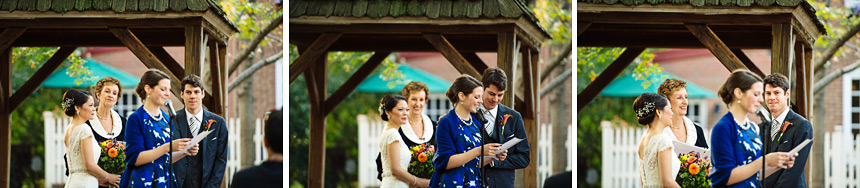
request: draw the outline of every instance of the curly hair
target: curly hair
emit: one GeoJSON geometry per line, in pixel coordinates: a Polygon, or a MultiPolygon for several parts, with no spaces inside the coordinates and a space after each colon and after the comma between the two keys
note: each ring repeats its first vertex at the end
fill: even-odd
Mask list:
{"type": "Polygon", "coordinates": [[[404,86],[401,93],[402,96],[407,97],[415,92],[424,91],[426,96],[429,94],[429,90],[427,86],[423,83],[419,81],[413,81],[404,86]]]}
{"type": "Polygon", "coordinates": [[[108,76],[98,81],[94,86],[94,91],[92,92],[96,95],[92,95],[97,99],[99,97],[97,97],[102,91],[102,90],[106,84],[113,84],[117,86],[118,90],[117,101],[121,96],[122,90],[122,86],[119,80],[113,77],[108,76]]]}
{"type": "Polygon", "coordinates": [[[665,96],[667,98],[669,98],[672,92],[677,91],[677,90],[686,88],[687,83],[684,81],[679,79],[673,78],[669,78],[664,81],[658,88],[658,93],[665,96]]]}

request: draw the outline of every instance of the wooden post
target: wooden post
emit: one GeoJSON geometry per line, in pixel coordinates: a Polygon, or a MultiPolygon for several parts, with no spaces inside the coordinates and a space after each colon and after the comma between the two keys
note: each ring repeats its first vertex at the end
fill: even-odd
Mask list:
{"type": "Polygon", "coordinates": [[[328,114],[343,100],[356,89],[358,85],[370,75],[387,57],[392,52],[375,52],[356,72],[345,81],[343,85],[334,92],[329,98],[325,100],[324,107],[324,114],[328,114]]]}
{"type": "Polygon", "coordinates": [[[794,38],[792,32],[792,28],[790,24],[773,24],[772,29],[773,38],[772,41],[772,47],[771,74],[776,73],[782,74],[786,76],[790,76],[791,62],[792,55],[794,48],[794,38]]]}
{"type": "Polygon", "coordinates": [[[290,65],[289,70],[289,84],[293,81],[306,69],[312,64],[315,63],[317,58],[323,58],[329,47],[341,37],[342,33],[322,33],[307,49],[304,53],[301,53],[299,57],[290,65]]]}
{"type": "MultiPolygon", "coordinates": [[[[497,49],[497,66],[504,71],[507,76],[507,88],[503,88],[506,90],[501,103],[515,110],[515,106],[513,99],[517,92],[517,87],[514,87],[514,81],[518,79],[516,72],[516,62],[515,55],[519,52],[516,35],[512,32],[504,32],[497,35],[498,46],[497,49]]],[[[485,89],[490,86],[484,86],[485,89]]]]}
{"type": "Polygon", "coordinates": [[[627,48],[623,53],[590,84],[581,92],[577,95],[578,105],[578,110],[581,110],[589,103],[615,78],[628,66],[632,63],[632,61],[642,53],[646,49],[642,48],[627,48]]]}
{"type": "Polygon", "coordinates": [[[209,43],[209,49],[207,52],[210,57],[210,60],[208,66],[210,69],[210,75],[212,83],[210,89],[212,93],[212,98],[210,99],[212,102],[212,106],[209,110],[223,117],[225,109],[223,104],[223,100],[224,92],[222,85],[221,71],[220,67],[219,48],[217,42],[211,41],[209,43]]]}
{"type": "Polygon", "coordinates": [[[227,107],[229,103],[229,97],[226,96],[230,95],[226,89],[227,87],[227,80],[229,80],[227,72],[226,58],[227,50],[227,45],[218,44],[218,51],[217,51],[219,62],[218,66],[220,70],[220,76],[221,80],[220,85],[222,95],[221,100],[223,116],[225,118],[229,116],[228,112],[227,107]]]}
{"type": "Polygon", "coordinates": [[[581,21],[577,23],[577,36],[581,35],[583,33],[589,28],[592,23],[593,22],[583,22],[581,21]]]}
{"type": "Polygon", "coordinates": [[[185,28],[185,75],[176,75],[181,76],[196,75],[202,77],[203,65],[202,61],[205,59],[203,51],[204,51],[204,47],[207,42],[207,35],[204,34],[202,27],[198,26],[189,26],[185,28]]]}
{"type": "Polygon", "coordinates": [[[175,96],[180,96],[179,85],[181,80],[167,68],[145,45],[127,28],[107,28],[137,57],[148,68],[154,68],[160,70],[164,72],[170,77],[171,83],[171,90],[175,96]]]}
{"type": "Polygon", "coordinates": [[[539,58],[539,52],[536,50],[528,52],[529,59],[524,62],[523,69],[524,82],[526,83],[524,99],[524,104],[523,119],[530,150],[529,154],[530,162],[528,166],[524,170],[524,187],[531,188],[537,188],[537,181],[544,181],[537,179],[538,153],[538,133],[539,115],[540,104],[538,96],[540,79],[539,76],[539,68],[538,64],[539,58]]]}
{"type": "MultiPolygon", "coordinates": [[[[310,134],[308,174],[308,185],[312,188],[322,188],[324,185],[325,175],[324,171],[325,163],[326,127],[324,108],[325,108],[326,82],[326,56],[327,52],[323,51],[321,57],[315,60],[305,72],[305,78],[309,92],[310,108],[310,125],[309,123],[310,134]]],[[[310,49],[303,53],[309,53],[310,49]]]]}
{"type": "Polygon", "coordinates": [[[46,61],[44,65],[25,82],[15,93],[11,95],[10,99],[7,104],[8,106],[8,111],[13,111],[34,91],[46,80],[48,76],[52,73],[74,52],[77,47],[61,47],[46,61]]]}
{"type": "Polygon", "coordinates": [[[702,44],[711,51],[714,56],[731,72],[737,69],[746,68],[740,60],[725,44],[707,25],[701,24],[684,24],[692,34],[697,37],[702,44]]]}
{"type": "Polygon", "coordinates": [[[8,107],[8,104],[11,91],[12,59],[12,47],[0,51],[0,88],[0,113],[0,153],[0,178],[0,186],[6,187],[10,186],[10,181],[11,157],[11,112],[8,107]]]}
{"type": "Polygon", "coordinates": [[[793,80],[790,80],[790,82],[794,82],[795,86],[791,88],[791,99],[792,97],[798,109],[797,113],[805,118],[809,114],[808,107],[808,103],[806,89],[809,85],[806,85],[805,74],[807,74],[804,69],[805,60],[804,53],[804,47],[802,43],[796,43],[794,46],[795,58],[795,67],[794,71],[795,75],[793,80]]]}

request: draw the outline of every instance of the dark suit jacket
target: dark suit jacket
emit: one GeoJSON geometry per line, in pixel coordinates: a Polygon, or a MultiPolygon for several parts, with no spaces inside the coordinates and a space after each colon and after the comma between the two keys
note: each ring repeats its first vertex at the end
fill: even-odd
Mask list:
{"type": "Polygon", "coordinates": [[[703,129],[699,125],[694,123],[694,126],[696,130],[697,134],[697,141],[695,144],[695,146],[700,147],[707,149],[709,148],[706,140],[705,139],[703,129]]]}
{"type": "MultiPolygon", "coordinates": [[[[200,150],[198,155],[202,155],[202,186],[209,188],[220,188],[225,172],[228,153],[228,130],[224,118],[203,109],[203,118],[200,125],[200,131],[204,130],[208,120],[216,120],[209,129],[214,131],[200,142],[200,150]]],[[[188,118],[184,108],[176,112],[176,116],[170,120],[175,130],[172,133],[174,138],[193,138],[187,120],[188,118]]],[[[177,187],[182,187],[186,173],[186,168],[201,168],[197,167],[188,166],[185,157],[171,165],[176,175],[175,178],[177,187]]]]}
{"type": "MultiPolygon", "coordinates": [[[[482,126],[483,140],[484,143],[503,143],[515,137],[525,139],[509,149],[507,158],[503,161],[494,161],[494,166],[488,165],[484,166],[483,173],[483,182],[485,186],[505,188],[512,188],[515,183],[515,170],[524,168],[528,166],[530,162],[530,149],[521,114],[506,106],[499,104],[498,108],[498,112],[495,118],[494,131],[488,135],[482,126]],[[503,117],[507,114],[513,115],[506,122],[503,130],[501,124],[503,117]]],[[[483,126],[487,120],[482,113],[477,113],[472,115],[477,117],[483,126]]]]}
{"type": "MultiPolygon", "coordinates": [[[[778,142],[770,139],[770,135],[761,135],[763,139],[764,144],[768,144],[766,153],[777,152],[788,152],[807,139],[812,139],[813,135],[813,130],[809,121],[803,117],[789,109],[788,113],[784,121],[781,126],[787,122],[791,123],[784,132],[776,135],[778,142]],[[783,138],[779,138],[781,134],[783,138]]],[[[812,143],[810,143],[801,150],[795,160],[793,168],[779,170],[766,178],[763,183],[767,187],[807,187],[804,170],[809,154],[812,143]]],[[[762,134],[766,133],[765,129],[770,129],[770,122],[765,122],[759,125],[762,134]]]]}

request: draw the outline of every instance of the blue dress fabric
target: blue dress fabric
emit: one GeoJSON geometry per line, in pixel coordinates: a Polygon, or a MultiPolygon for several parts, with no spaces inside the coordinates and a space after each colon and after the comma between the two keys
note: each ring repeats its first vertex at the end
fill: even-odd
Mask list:
{"type": "Polygon", "coordinates": [[[159,110],[161,118],[157,120],[149,115],[141,106],[128,117],[125,138],[127,146],[125,153],[126,157],[124,161],[126,164],[127,168],[121,176],[121,180],[120,187],[151,187],[158,188],[169,187],[172,172],[169,168],[169,162],[168,155],[166,154],[148,163],[138,166],[134,165],[137,160],[138,156],[141,152],[153,149],[164,144],[168,144],[170,140],[170,127],[168,126],[169,116],[161,110],[159,110]]]}
{"type": "Polygon", "coordinates": [[[474,148],[481,146],[481,133],[479,128],[483,126],[473,117],[469,125],[462,122],[453,109],[439,121],[436,133],[437,148],[435,157],[433,158],[434,171],[430,181],[430,187],[434,188],[439,187],[443,188],[454,187],[458,188],[463,187],[479,187],[481,174],[479,156],[475,158],[463,165],[452,169],[446,169],[449,159],[454,155],[464,153],[474,148]]]}
{"type": "Polygon", "coordinates": [[[732,114],[729,112],[721,118],[713,128],[711,137],[712,145],[712,158],[713,168],[709,176],[712,183],[713,187],[761,187],[760,176],[760,172],[740,182],[731,185],[727,185],[732,169],[745,165],[750,164],[761,156],[762,143],[759,134],[759,130],[758,126],[749,121],[740,124],[736,122],[732,114]]]}

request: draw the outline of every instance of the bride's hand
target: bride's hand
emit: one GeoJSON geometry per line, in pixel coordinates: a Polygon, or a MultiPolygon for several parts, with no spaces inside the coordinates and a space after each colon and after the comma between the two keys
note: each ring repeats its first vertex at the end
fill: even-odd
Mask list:
{"type": "Polygon", "coordinates": [[[108,183],[113,184],[111,185],[119,186],[121,180],[121,176],[116,174],[109,174],[108,177],[108,183]]]}
{"type": "Polygon", "coordinates": [[[419,178],[418,177],[417,183],[418,187],[422,188],[426,188],[429,187],[430,180],[429,179],[419,178]]]}
{"type": "Polygon", "coordinates": [[[171,151],[180,151],[186,147],[189,143],[191,139],[189,138],[179,138],[181,139],[176,139],[172,141],[171,140],[173,148],[171,148],[171,151]]]}

